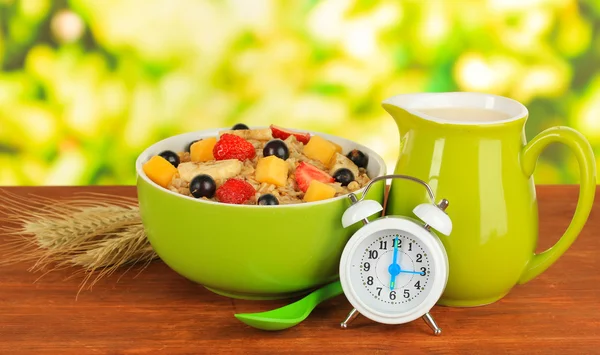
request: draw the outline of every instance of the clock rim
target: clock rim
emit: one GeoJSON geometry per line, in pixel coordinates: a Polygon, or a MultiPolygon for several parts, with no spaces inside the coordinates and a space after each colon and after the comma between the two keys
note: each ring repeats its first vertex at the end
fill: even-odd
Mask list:
{"type": "Polygon", "coordinates": [[[343,250],[339,266],[340,281],[344,294],[353,307],[361,314],[370,319],[380,323],[389,324],[401,324],[413,321],[429,312],[442,296],[448,279],[448,259],[446,251],[442,243],[433,231],[426,230],[423,223],[412,218],[403,216],[385,216],[367,224],[356,231],[348,241],[343,250]],[[350,281],[350,261],[359,244],[370,235],[381,229],[392,229],[405,230],[418,238],[420,242],[430,249],[432,259],[441,261],[435,262],[431,289],[423,302],[411,310],[398,315],[391,315],[377,311],[369,307],[359,298],[350,281]]]}

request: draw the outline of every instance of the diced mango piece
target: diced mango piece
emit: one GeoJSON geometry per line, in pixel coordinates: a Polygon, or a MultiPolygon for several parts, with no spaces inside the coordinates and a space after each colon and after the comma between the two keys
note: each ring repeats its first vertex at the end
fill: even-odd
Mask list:
{"type": "Polygon", "coordinates": [[[143,170],[146,175],[154,182],[161,186],[166,188],[171,181],[174,175],[178,170],[167,160],[160,156],[154,156],[143,165],[143,170]]]}
{"type": "Polygon", "coordinates": [[[217,137],[209,137],[196,142],[191,145],[190,150],[190,157],[191,161],[198,162],[204,162],[209,161],[214,159],[213,153],[213,149],[217,141],[217,137]]]}
{"type": "Polygon", "coordinates": [[[306,156],[312,159],[319,161],[326,166],[328,166],[333,156],[336,152],[336,146],[331,142],[319,136],[315,135],[310,140],[305,146],[303,151],[306,156]]]}
{"type": "Polygon", "coordinates": [[[335,188],[329,185],[324,183],[317,180],[312,180],[304,196],[303,200],[306,202],[310,202],[328,199],[334,197],[336,192],[335,188]]]}
{"type": "Polygon", "coordinates": [[[342,154],[342,147],[336,143],[332,141],[328,141],[331,143],[335,146],[336,150],[337,153],[342,154]]]}
{"type": "Polygon", "coordinates": [[[286,161],[274,155],[269,156],[259,160],[256,167],[255,176],[256,181],[261,182],[272,184],[279,186],[285,186],[287,182],[288,177],[289,165],[286,161]]]}

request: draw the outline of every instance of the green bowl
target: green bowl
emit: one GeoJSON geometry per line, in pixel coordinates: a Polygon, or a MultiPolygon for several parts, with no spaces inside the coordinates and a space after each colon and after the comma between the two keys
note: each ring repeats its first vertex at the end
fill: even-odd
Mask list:
{"type": "MultiPolygon", "coordinates": [[[[154,144],[141,153],[136,161],[138,198],[141,216],[149,241],[157,254],[169,267],[182,276],[197,283],[218,294],[240,299],[276,299],[296,296],[337,278],[340,258],[346,242],[359,226],[358,224],[345,229],[341,226],[341,218],[344,211],[350,204],[349,198],[342,196],[322,201],[289,205],[268,206],[236,205],[199,200],[172,192],[154,183],[144,174],[142,166],[148,159],[164,150],[182,151],[191,141],[206,137],[216,136],[224,128],[187,133],[167,138],[154,144]]],[[[368,173],[371,178],[385,174],[386,166],[382,158],[372,150],[349,140],[321,133],[316,133],[342,146],[344,153],[356,147],[369,155],[368,173]]],[[[376,200],[383,204],[385,181],[378,181],[369,189],[367,198],[376,200]]],[[[356,192],[357,197],[362,196],[362,189],[356,192]]]]}

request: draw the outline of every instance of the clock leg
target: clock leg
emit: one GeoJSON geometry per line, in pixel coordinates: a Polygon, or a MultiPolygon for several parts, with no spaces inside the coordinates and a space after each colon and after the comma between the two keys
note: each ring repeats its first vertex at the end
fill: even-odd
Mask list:
{"type": "Polygon", "coordinates": [[[353,321],[359,314],[359,312],[355,309],[353,308],[349,313],[345,320],[340,324],[341,328],[345,329],[347,328],[349,323],[353,321]]]}
{"type": "Polygon", "coordinates": [[[427,313],[422,317],[426,324],[433,330],[435,335],[440,335],[441,333],[441,327],[440,329],[431,315],[430,313],[427,313]]]}

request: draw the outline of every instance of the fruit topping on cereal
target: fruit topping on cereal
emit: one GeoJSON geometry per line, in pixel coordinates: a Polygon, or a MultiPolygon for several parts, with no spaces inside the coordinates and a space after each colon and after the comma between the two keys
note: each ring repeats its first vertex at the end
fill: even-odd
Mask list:
{"type": "Polygon", "coordinates": [[[179,155],[174,152],[169,150],[166,150],[158,154],[160,156],[167,160],[170,163],[175,167],[179,166],[180,160],[179,155]]]}
{"type": "Polygon", "coordinates": [[[345,168],[351,171],[354,177],[359,177],[359,169],[354,162],[344,155],[339,153],[335,153],[330,164],[331,168],[329,169],[329,173],[333,176],[336,171],[342,168],[345,168]]]}
{"type": "Polygon", "coordinates": [[[258,205],[279,205],[279,202],[277,198],[272,194],[269,193],[261,195],[258,199],[257,202],[258,205]]]}
{"type": "Polygon", "coordinates": [[[336,152],[342,154],[342,150],[343,151],[341,146],[336,143],[332,141],[328,141],[335,146],[336,150],[336,152]]]}
{"type": "Polygon", "coordinates": [[[248,140],[267,141],[273,139],[272,133],[269,128],[262,128],[260,129],[246,129],[230,130],[220,131],[219,134],[221,136],[225,134],[232,134],[248,140]]]}
{"type": "Polygon", "coordinates": [[[171,163],[161,156],[157,155],[154,156],[143,165],[143,170],[150,180],[161,186],[166,188],[172,182],[173,176],[177,173],[178,169],[174,167],[171,163]]]}
{"type": "Polygon", "coordinates": [[[337,170],[334,172],[333,177],[337,182],[341,183],[341,186],[348,186],[348,184],[352,182],[355,178],[353,172],[346,168],[341,168],[337,170]]]}
{"type": "Polygon", "coordinates": [[[289,164],[284,160],[274,155],[271,155],[263,158],[260,158],[257,164],[255,174],[255,180],[261,183],[267,183],[279,186],[285,186],[288,178],[289,164]]]}
{"type": "Polygon", "coordinates": [[[218,201],[220,202],[232,204],[242,204],[249,200],[252,196],[253,197],[256,191],[249,183],[241,179],[231,178],[233,179],[229,179],[217,188],[215,195],[218,201]]]}
{"type": "Polygon", "coordinates": [[[357,149],[354,149],[348,153],[347,156],[354,164],[360,168],[366,168],[368,164],[368,156],[361,151],[357,149]]]}
{"type": "Polygon", "coordinates": [[[289,158],[289,150],[285,142],[279,139],[273,139],[266,143],[263,149],[263,156],[265,157],[273,155],[281,159],[286,160],[289,158]]]}
{"type": "Polygon", "coordinates": [[[203,198],[201,197],[211,198],[214,196],[216,189],[216,184],[214,180],[210,175],[205,174],[201,174],[194,177],[189,184],[189,188],[191,195],[197,198],[203,198]]]}
{"type": "Polygon", "coordinates": [[[241,161],[254,158],[256,154],[254,146],[245,139],[236,135],[225,133],[220,138],[215,145],[213,149],[213,154],[215,159],[218,160],[237,159],[241,161]]]}
{"type": "Polygon", "coordinates": [[[306,192],[310,185],[313,180],[316,180],[325,183],[331,183],[335,181],[333,177],[326,172],[319,169],[313,165],[305,162],[300,162],[295,171],[295,177],[298,187],[301,191],[306,192]]]}
{"type": "Polygon", "coordinates": [[[170,191],[203,200],[227,203],[256,205],[283,205],[315,201],[345,195],[363,188],[371,180],[366,170],[370,158],[362,151],[351,147],[346,151],[347,143],[341,144],[323,135],[309,133],[272,125],[266,128],[249,128],[245,123],[237,123],[230,128],[222,130],[212,136],[190,137],[191,142],[185,141],[181,149],[165,149],[144,164],[143,170],[151,180],[170,191]]]}
{"type": "Polygon", "coordinates": [[[303,143],[303,144],[307,144],[311,139],[310,133],[305,133],[292,131],[288,129],[277,126],[272,124],[270,125],[270,129],[274,138],[278,138],[284,140],[291,135],[295,136],[297,140],[303,143]]]}
{"type": "Polygon", "coordinates": [[[195,140],[187,144],[186,149],[185,147],[185,152],[190,153],[191,151],[191,146],[195,143],[201,140],[202,139],[197,139],[199,140],[195,140]]]}
{"type": "Polygon", "coordinates": [[[180,178],[189,183],[195,176],[203,174],[210,175],[215,181],[220,180],[224,180],[240,174],[243,166],[242,162],[236,159],[227,159],[229,160],[213,161],[203,163],[187,162],[179,164],[177,169],[179,172],[180,178]]]}
{"type": "Polygon", "coordinates": [[[311,159],[321,162],[323,165],[328,166],[337,149],[335,145],[330,141],[319,136],[313,136],[306,146],[305,146],[303,151],[305,155],[311,159]]]}
{"type": "Polygon", "coordinates": [[[306,202],[310,202],[323,200],[328,199],[334,197],[336,192],[335,188],[327,184],[317,180],[312,180],[304,196],[303,200],[306,202]]]}
{"type": "Polygon", "coordinates": [[[204,162],[214,160],[213,149],[217,141],[216,137],[211,137],[202,139],[193,143],[190,148],[190,157],[191,161],[196,162],[204,162]]]}

